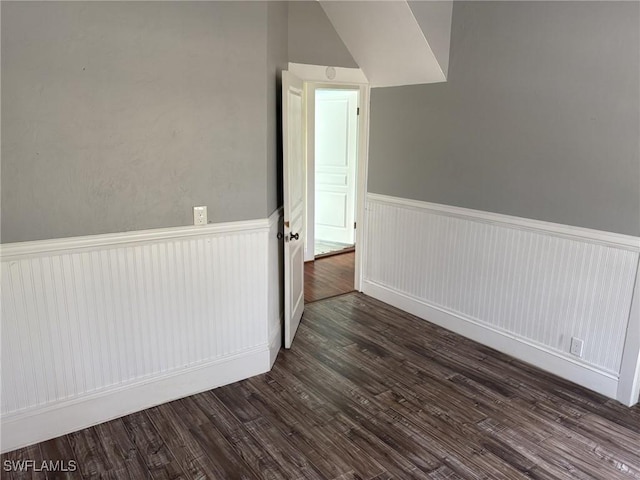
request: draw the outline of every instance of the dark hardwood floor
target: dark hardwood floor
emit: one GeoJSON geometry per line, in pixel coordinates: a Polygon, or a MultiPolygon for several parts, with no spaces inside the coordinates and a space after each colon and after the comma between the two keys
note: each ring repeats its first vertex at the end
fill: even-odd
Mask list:
{"type": "MultiPolygon", "coordinates": [[[[5,455],[1,459],[61,459],[77,461],[80,473],[47,478],[324,479],[526,479],[640,479],[640,407],[629,408],[355,292],[308,305],[291,351],[281,351],[272,372],[170,403],[5,455]]],[[[2,478],[33,478],[6,474],[2,478]]]]}
{"type": "Polygon", "coordinates": [[[350,292],[354,290],[354,277],[355,251],[337,254],[316,259],[314,262],[305,263],[304,267],[305,285],[305,303],[313,302],[319,300],[350,292]]]}

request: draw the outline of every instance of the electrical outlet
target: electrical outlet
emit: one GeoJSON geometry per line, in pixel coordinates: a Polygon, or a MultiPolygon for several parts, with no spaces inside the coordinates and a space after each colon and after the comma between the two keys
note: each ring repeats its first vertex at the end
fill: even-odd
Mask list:
{"type": "Polygon", "coordinates": [[[207,207],[205,206],[197,206],[193,208],[194,225],[198,226],[207,224],[207,207]]]}
{"type": "Polygon", "coordinates": [[[582,358],[583,354],[584,341],[581,339],[572,336],[570,348],[570,353],[579,357],[582,358]]]}

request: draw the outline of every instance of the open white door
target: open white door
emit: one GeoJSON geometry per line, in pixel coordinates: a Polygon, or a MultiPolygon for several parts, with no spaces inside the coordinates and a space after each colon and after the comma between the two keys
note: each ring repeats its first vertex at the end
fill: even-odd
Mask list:
{"type": "Polygon", "coordinates": [[[283,71],[282,79],[283,162],[284,225],[285,299],[284,346],[290,348],[301,319],[304,307],[304,241],[303,237],[305,221],[305,173],[303,115],[303,81],[287,71],[283,71]]]}

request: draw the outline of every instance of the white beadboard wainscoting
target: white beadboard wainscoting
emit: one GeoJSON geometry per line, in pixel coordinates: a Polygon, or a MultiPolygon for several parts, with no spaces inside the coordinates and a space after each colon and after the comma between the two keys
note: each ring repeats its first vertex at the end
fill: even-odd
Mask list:
{"type": "Polygon", "coordinates": [[[363,279],[363,292],[418,316],[629,405],[638,401],[638,352],[640,344],[638,307],[632,308],[638,265],[640,239],[635,237],[374,194],[368,194],[363,279]],[[581,358],[570,353],[572,336],[584,340],[584,350],[581,358]]]}
{"type": "Polygon", "coordinates": [[[269,219],[102,235],[2,245],[0,252],[2,267],[2,451],[8,451],[191,394],[233,382],[270,370],[280,346],[278,241],[276,236],[281,214],[278,210],[269,219]]]}

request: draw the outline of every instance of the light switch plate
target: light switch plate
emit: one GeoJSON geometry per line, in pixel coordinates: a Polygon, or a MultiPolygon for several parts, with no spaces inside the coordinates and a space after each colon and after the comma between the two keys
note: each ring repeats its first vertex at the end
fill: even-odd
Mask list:
{"type": "Polygon", "coordinates": [[[193,207],[193,211],[194,225],[198,226],[207,224],[207,206],[197,206],[193,207]]]}

